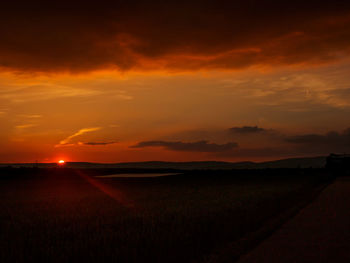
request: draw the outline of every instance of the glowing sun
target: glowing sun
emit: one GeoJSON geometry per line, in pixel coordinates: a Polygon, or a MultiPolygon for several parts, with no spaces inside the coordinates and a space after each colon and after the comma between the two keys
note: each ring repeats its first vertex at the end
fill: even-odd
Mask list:
{"type": "Polygon", "coordinates": [[[66,163],[65,162],[64,160],[60,160],[59,159],[58,164],[62,165],[66,163]]]}

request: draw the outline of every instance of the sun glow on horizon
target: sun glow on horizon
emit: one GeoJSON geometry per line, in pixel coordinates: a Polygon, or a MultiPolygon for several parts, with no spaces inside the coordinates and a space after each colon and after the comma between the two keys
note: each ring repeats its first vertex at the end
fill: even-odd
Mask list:
{"type": "Polygon", "coordinates": [[[64,160],[60,160],[59,159],[58,164],[62,165],[66,163],[65,162],[64,160]]]}

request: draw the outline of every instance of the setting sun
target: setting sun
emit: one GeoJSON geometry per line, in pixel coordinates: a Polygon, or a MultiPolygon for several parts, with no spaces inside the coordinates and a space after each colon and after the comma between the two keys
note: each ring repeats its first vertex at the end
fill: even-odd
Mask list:
{"type": "Polygon", "coordinates": [[[60,160],[59,159],[58,164],[62,165],[66,163],[65,162],[64,160],[60,160]]]}

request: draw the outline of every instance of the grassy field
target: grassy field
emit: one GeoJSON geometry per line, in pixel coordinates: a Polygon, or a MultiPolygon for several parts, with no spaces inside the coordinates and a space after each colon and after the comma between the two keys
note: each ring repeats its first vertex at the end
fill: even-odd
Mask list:
{"type": "Polygon", "coordinates": [[[185,262],[202,261],[217,249],[238,240],[246,234],[262,227],[267,220],[296,205],[309,196],[316,188],[328,182],[328,175],[322,170],[296,170],[226,171],[212,171],[190,172],[180,175],[150,178],[98,178],[99,173],[94,171],[63,169],[25,169],[21,170],[3,169],[0,173],[0,222],[1,226],[0,239],[0,262],[185,262]]]}

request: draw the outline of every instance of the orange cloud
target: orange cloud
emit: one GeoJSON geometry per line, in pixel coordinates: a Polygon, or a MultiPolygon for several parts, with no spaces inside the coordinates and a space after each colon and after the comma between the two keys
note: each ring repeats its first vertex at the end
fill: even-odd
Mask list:
{"type": "Polygon", "coordinates": [[[270,66],[291,65],[303,63],[314,64],[326,63],[350,54],[350,3],[346,1],[306,1],[298,0],[290,2],[273,0],[253,1],[219,1],[209,0],[193,1],[122,1],[101,1],[97,4],[77,1],[50,1],[50,4],[22,1],[20,10],[17,4],[5,3],[0,10],[0,32],[1,36],[0,51],[0,68],[7,70],[38,72],[82,72],[101,69],[134,70],[138,71],[151,70],[186,71],[205,69],[240,69],[257,65],[270,66]],[[69,9],[62,9],[61,6],[69,6],[69,9]]]}

